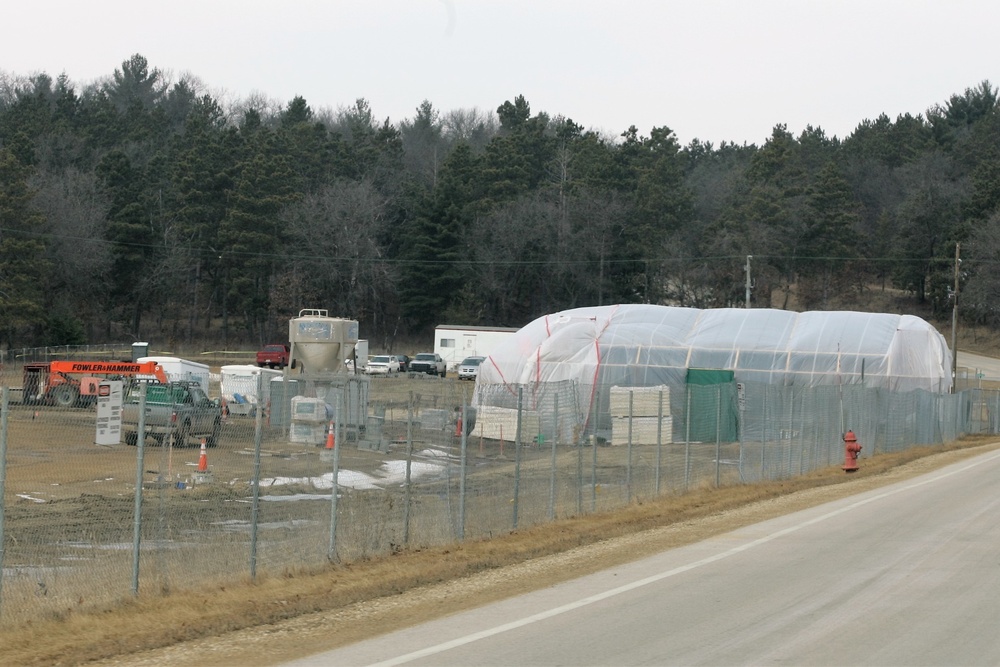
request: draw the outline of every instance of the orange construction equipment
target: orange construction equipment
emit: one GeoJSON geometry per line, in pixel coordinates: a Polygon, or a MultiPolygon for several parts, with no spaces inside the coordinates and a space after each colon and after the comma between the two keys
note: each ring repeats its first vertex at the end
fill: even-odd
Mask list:
{"type": "Polygon", "coordinates": [[[206,439],[202,437],[200,445],[200,451],[197,472],[202,473],[208,473],[208,467],[206,445],[206,439]]]}
{"type": "Polygon", "coordinates": [[[116,378],[143,378],[154,379],[165,384],[168,379],[162,367],[155,362],[135,363],[131,362],[73,361],[53,361],[23,364],[22,402],[52,404],[62,407],[85,406],[96,402],[98,387],[102,380],[116,378]]]}
{"type": "Polygon", "coordinates": [[[845,444],[845,461],[842,469],[846,472],[853,472],[858,470],[858,457],[862,447],[857,441],[856,437],[852,430],[848,430],[843,437],[845,444]]]}
{"type": "Polygon", "coordinates": [[[332,420],[329,424],[325,447],[326,450],[333,450],[335,447],[335,443],[334,424],[332,420]]]}

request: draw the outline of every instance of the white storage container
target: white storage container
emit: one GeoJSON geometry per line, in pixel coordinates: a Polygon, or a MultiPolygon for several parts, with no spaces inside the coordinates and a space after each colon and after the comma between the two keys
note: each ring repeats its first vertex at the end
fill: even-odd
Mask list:
{"type": "Polygon", "coordinates": [[[632,403],[631,416],[636,417],[655,417],[659,415],[660,393],[662,391],[663,410],[662,415],[670,415],[670,398],[669,387],[665,386],[639,387],[614,386],[610,390],[610,413],[612,417],[626,417],[630,416],[629,407],[629,396],[632,395],[632,403]]]}
{"type": "Polygon", "coordinates": [[[281,378],[282,373],[277,370],[262,368],[252,365],[223,365],[220,370],[220,393],[231,414],[246,415],[254,415],[257,405],[268,407],[270,398],[271,379],[281,378]],[[260,386],[258,392],[258,382],[260,386]]]}
{"type": "MultiPolygon", "coordinates": [[[[198,382],[205,393],[209,394],[210,376],[210,367],[206,364],[176,357],[160,356],[147,356],[137,359],[137,363],[155,362],[161,366],[169,381],[174,382],[186,381],[191,382],[198,382]]],[[[151,377],[139,375],[139,379],[152,379],[151,377]]]]}
{"type": "Polygon", "coordinates": [[[444,430],[448,426],[451,415],[450,411],[442,409],[425,409],[420,409],[418,417],[422,429],[429,430],[444,430]]]}
{"type": "MultiPolygon", "coordinates": [[[[631,419],[632,437],[632,445],[657,445],[657,417],[634,417],[631,419]]],[[[627,445],[629,441],[629,426],[630,420],[626,417],[612,417],[612,432],[611,445],[627,445]]],[[[664,417],[662,421],[660,439],[661,444],[673,443],[672,417],[664,417]]]]}
{"type": "MultiPolygon", "coordinates": [[[[517,410],[512,408],[506,408],[491,406],[477,406],[476,424],[472,433],[473,437],[482,437],[513,442],[517,433],[517,410]]],[[[521,443],[529,443],[534,442],[540,432],[540,422],[538,414],[533,412],[522,411],[521,420],[521,443]]]]}
{"type": "Polygon", "coordinates": [[[319,445],[325,443],[327,432],[327,425],[318,423],[300,422],[291,422],[289,430],[289,440],[295,443],[299,443],[319,445]]]}
{"type": "Polygon", "coordinates": [[[296,396],[291,399],[291,418],[293,422],[318,423],[327,423],[330,419],[326,407],[326,402],[318,398],[300,396],[296,396]]]}

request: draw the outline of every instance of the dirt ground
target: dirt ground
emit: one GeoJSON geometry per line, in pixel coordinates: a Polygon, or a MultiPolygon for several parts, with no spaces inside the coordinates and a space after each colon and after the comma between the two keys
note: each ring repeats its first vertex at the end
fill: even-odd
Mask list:
{"type": "MultiPolygon", "coordinates": [[[[693,498],[694,505],[704,505],[698,517],[675,521],[657,528],[641,529],[549,555],[525,559],[521,562],[388,595],[376,596],[331,611],[304,615],[278,622],[94,663],[106,667],[150,667],[166,664],[180,666],[273,665],[329,649],[543,587],[703,539],[747,525],[924,474],[961,459],[1000,447],[1000,443],[995,442],[932,454],[897,466],[887,461],[888,468],[872,475],[843,478],[833,484],[828,483],[836,471],[825,471],[813,476],[799,491],[745,502],[721,511],[710,500],[693,498]]],[[[619,518],[628,524],[630,511],[624,509],[619,518]]],[[[496,549],[519,548],[515,545],[499,544],[496,549]]],[[[667,500],[666,509],[676,502],[667,500]]]]}
{"type": "MultiPolygon", "coordinates": [[[[411,552],[314,575],[246,585],[211,587],[209,596],[156,598],[143,605],[72,623],[37,624],[33,630],[48,638],[47,645],[26,635],[16,649],[9,637],[0,664],[205,665],[269,665],[519,593],[596,570],[754,522],[915,475],[982,450],[981,442],[916,460],[888,456],[880,463],[864,459],[866,470],[849,480],[836,467],[792,482],[701,491],[591,517],[513,533],[494,540],[411,552]],[[139,621],[146,616],[171,619],[175,627],[157,634],[139,621]],[[356,587],[341,597],[331,593],[343,584],[356,587]],[[124,619],[132,616],[141,627],[127,630],[124,619]],[[211,636],[183,642],[202,633],[211,636]]],[[[100,447],[94,445],[94,415],[91,411],[14,405],[8,416],[7,481],[5,499],[9,527],[30,528],[44,501],[49,518],[37,521],[38,530],[53,531],[63,540],[114,541],[131,530],[137,449],[128,446],[100,447]],[[67,521],[51,521],[51,512],[65,512],[67,521]]],[[[189,480],[198,463],[199,449],[193,442],[186,448],[148,447],[141,475],[144,486],[171,496],[171,512],[181,512],[205,523],[225,521],[218,504],[205,505],[198,488],[177,489],[177,482],[189,480]]],[[[254,421],[247,416],[228,419],[219,446],[208,450],[209,463],[219,488],[239,489],[253,477],[254,421]]],[[[264,428],[261,449],[264,475],[297,477],[329,466],[321,462],[322,446],[289,443],[282,429],[264,428]]],[[[444,408],[462,400],[454,382],[392,379],[379,384],[378,398],[389,408],[390,423],[405,420],[408,402],[415,393],[421,405],[444,408]]],[[[373,474],[387,457],[381,452],[342,447],[340,466],[373,474]]],[[[407,432],[397,426],[386,429],[385,436],[398,455],[407,432]]],[[[487,462],[498,457],[491,444],[480,454],[487,462]]],[[[246,512],[231,503],[223,512],[246,512]]]]}
{"type": "MultiPolygon", "coordinates": [[[[12,403],[8,420],[8,471],[7,492],[19,497],[26,495],[48,501],[78,496],[82,493],[119,493],[119,485],[134,485],[136,477],[136,448],[123,445],[104,447],[94,445],[95,427],[95,408],[63,408],[12,403]]],[[[416,408],[452,408],[468,398],[468,384],[433,378],[376,378],[372,380],[371,402],[386,407],[386,425],[383,435],[388,447],[398,454],[405,444],[407,409],[411,400],[416,408]]],[[[255,420],[252,416],[232,415],[224,424],[219,446],[208,450],[208,462],[214,475],[229,482],[252,474],[255,439],[255,420]]],[[[286,427],[273,427],[265,422],[262,431],[261,453],[263,474],[271,476],[294,476],[315,468],[323,446],[288,442],[286,427]]],[[[155,447],[149,438],[144,460],[143,483],[150,484],[190,480],[199,460],[198,442],[192,439],[183,447],[155,447]]],[[[342,467],[369,473],[374,472],[386,457],[382,453],[345,445],[340,451],[342,467]]],[[[428,442],[415,434],[414,447],[453,443],[446,432],[438,442],[428,442]]]]}

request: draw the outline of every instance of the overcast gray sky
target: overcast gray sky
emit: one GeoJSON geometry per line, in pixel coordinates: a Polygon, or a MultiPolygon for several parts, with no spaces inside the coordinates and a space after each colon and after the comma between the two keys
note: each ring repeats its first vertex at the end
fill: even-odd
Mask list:
{"type": "Polygon", "coordinates": [[[920,112],[986,80],[1000,86],[1000,4],[994,0],[617,0],[354,0],[174,0],[164,3],[118,0],[23,0],[4,7],[0,70],[8,74],[65,73],[78,86],[109,75],[134,53],[144,55],[152,66],[176,76],[187,72],[199,78],[213,94],[231,99],[259,93],[284,104],[300,94],[314,110],[343,108],[365,97],[378,119],[404,120],[425,98],[441,111],[475,107],[488,111],[523,93],[533,111],[566,116],[583,126],[617,135],[634,124],[644,136],[654,127],[668,126],[685,145],[693,139],[762,144],[775,124],[785,123],[795,135],[811,124],[843,139],[864,119],[920,112]]]}

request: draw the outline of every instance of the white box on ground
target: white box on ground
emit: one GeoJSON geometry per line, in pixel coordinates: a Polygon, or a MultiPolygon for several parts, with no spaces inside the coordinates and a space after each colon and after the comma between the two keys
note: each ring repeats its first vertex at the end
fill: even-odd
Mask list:
{"type": "Polygon", "coordinates": [[[331,420],[326,407],[326,403],[323,399],[301,396],[296,396],[291,399],[291,418],[293,422],[318,423],[325,423],[331,420]]]}
{"type": "MultiPolygon", "coordinates": [[[[471,436],[488,438],[513,442],[517,434],[517,409],[489,406],[477,406],[477,412],[476,423],[471,436]]],[[[522,411],[521,420],[521,443],[532,443],[537,437],[540,431],[540,421],[538,413],[522,411]]]]}
{"type": "Polygon", "coordinates": [[[670,398],[669,387],[665,386],[637,387],[619,386],[613,386],[610,390],[610,413],[612,417],[629,417],[629,396],[632,396],[631,416],[636,417],[655,417],[659,415],[660,395],[662,391],[662,415],[670,415],[670,398]]]}
{"type": "Polygon", "coordinates": [[[317,445],[325,443],[327,432],[327,426],[323,424],[303,422],[291,422],[289,430],[289,440],[296,443],[315,444],[317,445]]]}
{"type": "MultiPolygon", "coordinates": [[[[612,432],[611,445],[627,445],[629,441],[629,425],[631,420],[632,438],[632,445],[655,445],[658,441],[657,417],[634,417],[630,420],[626,417],[612,417],[612,432]]],[[[663,417],[660,432],[660,444],[673,443],[672,417],[663,417]]]]}

